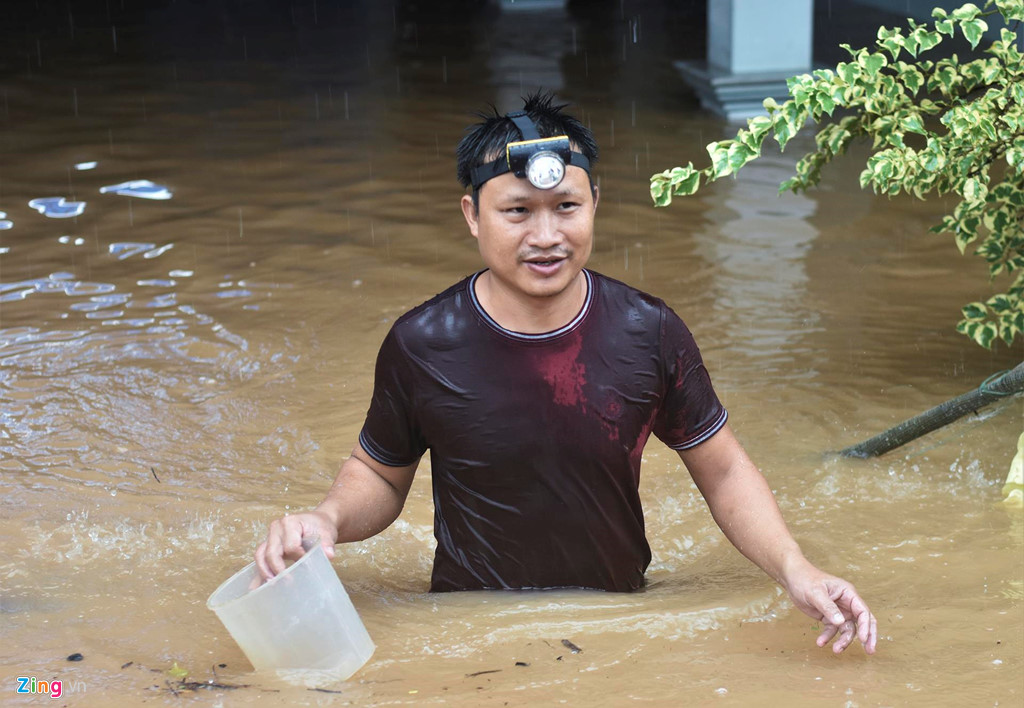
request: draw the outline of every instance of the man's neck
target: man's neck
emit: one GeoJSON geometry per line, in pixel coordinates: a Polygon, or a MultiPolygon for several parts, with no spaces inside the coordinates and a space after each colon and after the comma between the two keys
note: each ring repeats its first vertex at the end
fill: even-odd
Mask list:
{"type": "Polygon", "coordinates": [[[489,316],[502,327],[508,330],[525,334],[537,334],[556,330],[568,324],[581,310],[586,300],[588,285],[586,275],[581,271],[568,287],[559,294],[547,297],[531,297],[512,291],[503,284],[489,270],[483,272],[475,281],[475,294],[480,305],[489,316]]]}

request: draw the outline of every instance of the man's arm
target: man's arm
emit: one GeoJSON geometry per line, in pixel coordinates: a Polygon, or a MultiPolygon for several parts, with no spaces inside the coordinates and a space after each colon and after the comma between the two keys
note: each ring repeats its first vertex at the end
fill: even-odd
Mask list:
{"type": "Polygon", "coordinates": [[[333,484],[323,501],[311,512],[289,515],[276,520],[270,524],[267,540],[258,547],[255,557],[261,576],[266,580],[286,569],[285,559],[294,560],[303,555],[302,539],[318,535],[328,557],[333,557],[335,543],[364,540],[386,529],[400,514],[412,483],[417,464],[401,467],[389,467],[370,457],[358,443],[351,456],[343,464],[333,484]]]}
{"type": "Polygon", "coordinates": [[[852,642],[856,634],[868,653],[874,653],[877,639],[876,619],[850,583],[817,569],[804,556],[786,526],[774,497],[765,479],[734,436],[728,425],[710,439],[691,449],[678,452],[705,499],[716,522],[737,549],[779,583],[789,594],[798,608],[814,619],[823,621],[825,629],[816,641],[822,647],[838,635],[832,650],[840,653],[852,642]]]}

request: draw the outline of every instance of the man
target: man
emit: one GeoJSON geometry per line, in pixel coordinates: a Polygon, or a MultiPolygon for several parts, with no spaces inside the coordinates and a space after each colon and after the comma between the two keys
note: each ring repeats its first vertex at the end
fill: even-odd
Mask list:
{"type": "Polygon", "coordinates": [[[469,129],[458,147],[458,179],[471,190],[460,203],[486,267],[398,319],[382,344],[377,363],[373,396],[358,443],[323,501],[315,510],[275,520],[255,556],[263,578],[273,577],[302,552],[302,537],[319,536],[330,557],[335,543],[362,540],[381,532],[399,516],[421,455],[430,449],[437,543],[431,585],[432,591],[577,587],[627,592],[642,587],[651,555],[645,536],[638,488],[642,449],[652,432],[679,454],[730,542],[785,588],[799,609],[825,625],[817,641],[840,653],[856,638],[873,654],[877,638],[876,620],[853,586],[810,565],[789,533],[767,483],[734,437],[692,337],[682,321],[660,300],[584,268],[591,252],[598,191],[588,173],[598,154],[592,133],[544,95],[527,98],[523,112],[491,116],[469,129]]]}

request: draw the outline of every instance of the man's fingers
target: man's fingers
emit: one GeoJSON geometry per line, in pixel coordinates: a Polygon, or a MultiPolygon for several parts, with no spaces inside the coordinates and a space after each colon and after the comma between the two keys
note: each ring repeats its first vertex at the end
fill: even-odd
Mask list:
{"type": "Polygon", "coordinates": [[[255,556],[255,560],[260,576],[265,580],[269,580],[273,575],[269,568],[265,557],[267,545],[267,542],[263,542],[257,549],[255,556]]]}
{"type": "Polygon", "coordinates": [[[816,640],[817,646],[824,647],[835,636],[838,631],[838,626],[828,623],[827,622],[825,628],[816,640]]]}
{"type": "Polygon", "coordinates": [[[868,638],[867,641],[862,642],[865,648],[865,650],[868,654],[872,654],[876,651],[877,637],[877,621],[872,615],[869,624],[868,638]]]}
{"type": "Polygon", "coordinates": [[[834,653],[838,654],[845,650],[853,641],[855,634],[855,623],[851,620],[843,623],[839,629],[839,635],[833,644],[832,648],[834,653]]]}
{"type": "Polygon", "coordinates": [[[824,592],[814,594],[812,598],[816,607],[822,614],[823,621],[837,626],[841,625],[848,619],[839,608],[824,592]]]}

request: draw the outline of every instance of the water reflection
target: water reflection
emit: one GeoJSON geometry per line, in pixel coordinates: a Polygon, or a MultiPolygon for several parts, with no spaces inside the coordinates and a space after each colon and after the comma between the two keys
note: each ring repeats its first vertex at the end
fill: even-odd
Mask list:
{"type": "Polygon", "coordinates": [[[792,160],[767,154],[734,179],[715,184],[704,199],[711,206],[706,215],[710,225],[694,235],[698,254],[714,267],[712,281],[714,307],[718,318],[733,328],[734,351],[754,359],[753,367],[785,377],[815,376],[815,371],[795,371],[789,366],[802,338],[819,328],[817,310],[807,291],[806,258],[819,232],[810,221],[817,208],[817,203],[806,195],[777,194],[777,186],[792,174],[792,160]]]}

